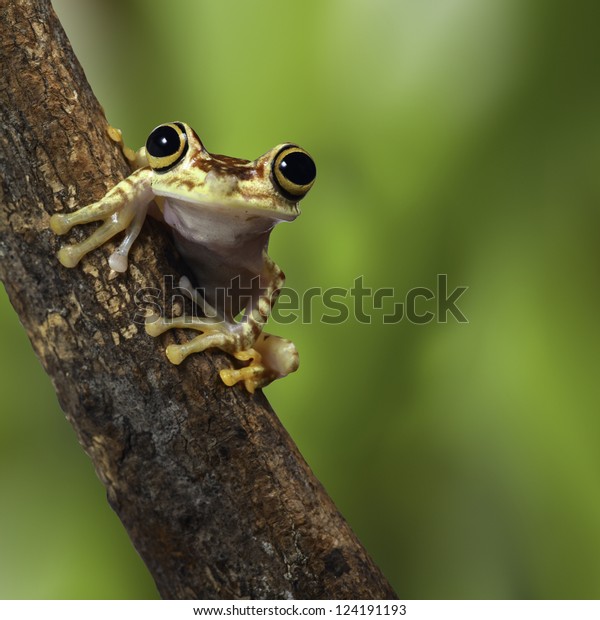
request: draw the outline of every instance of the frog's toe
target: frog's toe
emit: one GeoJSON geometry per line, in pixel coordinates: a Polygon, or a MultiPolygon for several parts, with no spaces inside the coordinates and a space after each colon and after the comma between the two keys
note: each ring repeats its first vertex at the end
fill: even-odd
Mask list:
{"type": "Polygon", "coordinates": [[[252,348],[234,352],[233,355],[235,358],[241,361],[250,361],[250,366],[256,366],[262,363],[262,356],[257,350],[252,348]]]}
{"type": "Polygon", "coordinates": [[[185,349],[185,345],[170,344],[166,349],[166,355],[170,362],[176,365],[178,365],[182,363],[186,356],[185,349]]]}
{"type": "Polygon", "coordinates": [[[232,353],[237,360],[244,361],[250,361],[248,365],[239,369],[224,369],[219,372],[222,381],[228,386],[232,386],[242,381],[248,392],[252,394],[257,388],[262,387],[271,381],[267,377],[267,370],[263,364],[261,355],[256,349],[248,349],[232,353]]]}
{"type": "Polygon", "coordinates": [[[222,369],[219,374],[224,384],[230,387],[233,386],[239,382],[243,382],[246,389],[250,394],[253,394],[257,388],[266,385],[263,374],[265,372],[263,366],[258,364],[239,369],[222,369]]]}
{"type": "Polygon", "coordinates": [[[240,371],[232,369],[222,369],[219,373],[222,380],[226,385],[230,387],[234,385],[242,378],[238,376],[240,371]]]}
{"type": "Polygon", "coordinates": [[[110,125],[108,125],[107,129],[107,133],[111,140],[118,144],[121,148],[124,155],[129,161],[131,163],[135,163],[136,159],[136,153],[132,149],[128,147],[124,144],[121,130],[110,125]]]}
{"type": "Polygon", "coordinates": [[[115,251],[110,255],[109,260],[109,265],[111,269],[117,272],[122,273],[126,272],[128,267],[128,256],[118,251],[115,251]]]}
{"type": "Polygon", "coordinates": [[[146,317],[145,322],[145,330],[147,334],[153,337],[157,337],[169,329],[169,326],[162,317],[155,313],[152,313],[146,317]]]}
{"type": "Polygon", "coordinates": [[[65,246],[60,249],[57,254],[57,258],[62,265],[68,268],[72,268],[76,266],[79,262],[84,254],[80,251],[78,247],[74,245],[65,246]]]}
{"type": "Polygon", "coordinates": [[[58,235],[62,235],[68,232],[71,228],[67,215],[63,214],[53,214],[50,219],[50,227],[53,232],[58,235]]]}
{"type": "Polygon", "coordinates": [[[110,125],[108,125],[107,129],[107,133],[111,140],[115,142],[120,145],[123,143],[122,132],[119,128],[114,127],[110,125]]]}
{"type": "Polygon", "coordinates": [[[171,344],[167,347],[166,352],[167,357],[172,363],[177,365],[181,364],[186,357],[193,353],[199,353],[214,346],[219,346],[219,342],[220,338],[218,334],[203,334],[198,336],[197,336],[190,341],[182,344],[171,344]]]}

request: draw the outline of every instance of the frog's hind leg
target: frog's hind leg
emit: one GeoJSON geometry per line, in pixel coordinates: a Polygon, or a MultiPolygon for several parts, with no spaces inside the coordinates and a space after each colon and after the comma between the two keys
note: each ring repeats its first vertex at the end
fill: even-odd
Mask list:
{"type": "Polygon", "coordinates": [[[199,308],[205,317],[214,320],[225,321],[225,315],[214,306],[208,303],[199,290],[193,287],[191,282],[187,276],[182,276],[179,281],[178,286],[187,297],[193,301],[195,305],[199,308]]]}
{"type": "Polygon", "coordinates": [[[178,365],[190,354],[200,352],[210,348],[218,348],[229,353],[241,362],[250,362],[240,369],[224,369],[219,372],[225,385],[232,386],[239,382],[243,382],[246,389],[252,394],[257,388],[266,386],[274,380],[285,376],[298,369],[299,361],[297,350],[291,341],[262,332],[252,346],[236,351],[231,339],[236,327],[222,321],[196,317],[184,316],[173,318],[166,318],[151,314],[146,320],[146,332],[154,338],[171,329],[191,329],[202,333],[184,344],[171,344],[167,346],[166,355],[171,363],[178,365]]]}
{"type": "Polygon", "coordinates": [[[255,342],[253,348],[232,354],[239,360],[251,362],[246,366],[239,369],[225,369],[220,371],[221,378],[226,385],[231,386],[242,381],[248,392],[253,393],[258,388],[264,387],[276,379],[281,378],[297,370],[299,363],[299,357],[295,345],[289,340],[263,332],[255,342]]]}
{"type": "Polygon", "coordinates": [[[148,334],[155,337],[171,329],[192,329],[202,333],[188,342],[181,344],[171,344],[167,346],[166,354],[170,362],[177,365],[181,364],[186,357],[193,353],[198,353],[212,347],[224,349],[231,335],[230,329],[223,322],[204,318],[185,316],[173,318],[166,318],[155,315],[151,315],[146,318],[145,330],[148,334]]]}

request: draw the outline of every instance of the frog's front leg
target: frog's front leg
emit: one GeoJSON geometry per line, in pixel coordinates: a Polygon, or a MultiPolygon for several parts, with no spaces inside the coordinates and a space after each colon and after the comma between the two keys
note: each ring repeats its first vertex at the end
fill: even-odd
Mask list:
{"type": "Polygon", "coordinates": [[[116,271],[126,271],[128,252],[139,233],[147,213],[148,206],[152,199],[151,180],[152,172],[148,167],[137,170],[110,190],[101,200],[71,213],[52,215],[49,226],[58,236],[67,233],[73,226],[103,220],[103,224],[84,241],[62,247],[58,253],[58,259],[66,267],[75,267],[83,256],[102,245],[123,230],[127,229],[126,238],[109,259],[110,267],[116,271]]]}

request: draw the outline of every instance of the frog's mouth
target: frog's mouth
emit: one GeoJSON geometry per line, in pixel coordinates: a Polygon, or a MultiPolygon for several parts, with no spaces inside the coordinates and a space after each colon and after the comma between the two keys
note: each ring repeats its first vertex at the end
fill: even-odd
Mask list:
{"type": "Polygon", "coordinates": [[[279,221],[293,221],[300,213],[298,203],[291,202],[287,208],[283,208],[280,204],[270,204],[269,197],[265,197],[264,204],[223,195],[217,199],[199,193],[194,196],[192,200],[185,200],[175,193],[165,192],[160,194],[163,199],[172,205],[179,204],[181,208],[199,213],[204,212],[219,212],[225,217],[232,219],[241,219],[247,221],[258,219],[268,220],[275,223],[279,221]]]}

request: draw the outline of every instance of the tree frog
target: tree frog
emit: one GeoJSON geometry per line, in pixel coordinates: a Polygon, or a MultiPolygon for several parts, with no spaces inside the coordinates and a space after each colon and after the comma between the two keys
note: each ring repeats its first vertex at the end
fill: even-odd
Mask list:
{"type": "Polygon", "coordinates": [[[307,152],[295,144],[287,143],[277,146],[253,161],[209,153],[194,130],[184,122],[170,122],[157,126],[134,157],[138,169],[107,192],[101,200],[69,214],[53,214],[50,228],[58,235],[65,234],[75,225],[98,221],[104,222],[84,242],[63,246],[58,253],[58,259],[66,267],[75,267],[84,256],[124,230],[126,235],[108,260],[113,271],[124,272],[128,269],[128,254],[141,229],[151,203],[155,198],[163,221],[172,229],[176,246],[191,270],[198,290],[184,277],[180,283],[203,311],[204,316],[169,318],[153,315],[146,319],[146,333],[157,336],[172,328],[194,329],[200,333],[187,343],[168,345],[166,355],[173,364],[180,364],[189,354],[216,347],[247,363],[243,368],[221,370],[220,377],[229,387],[241,381],[249,393],[298,368],[298,352],[291,341],[262,332],[284,280],[284,274],[267,253],[270,233],[277,222],[293,221],[299,214],[299,202],[312,187],[316,176],[315,163],[307,152]]]}

